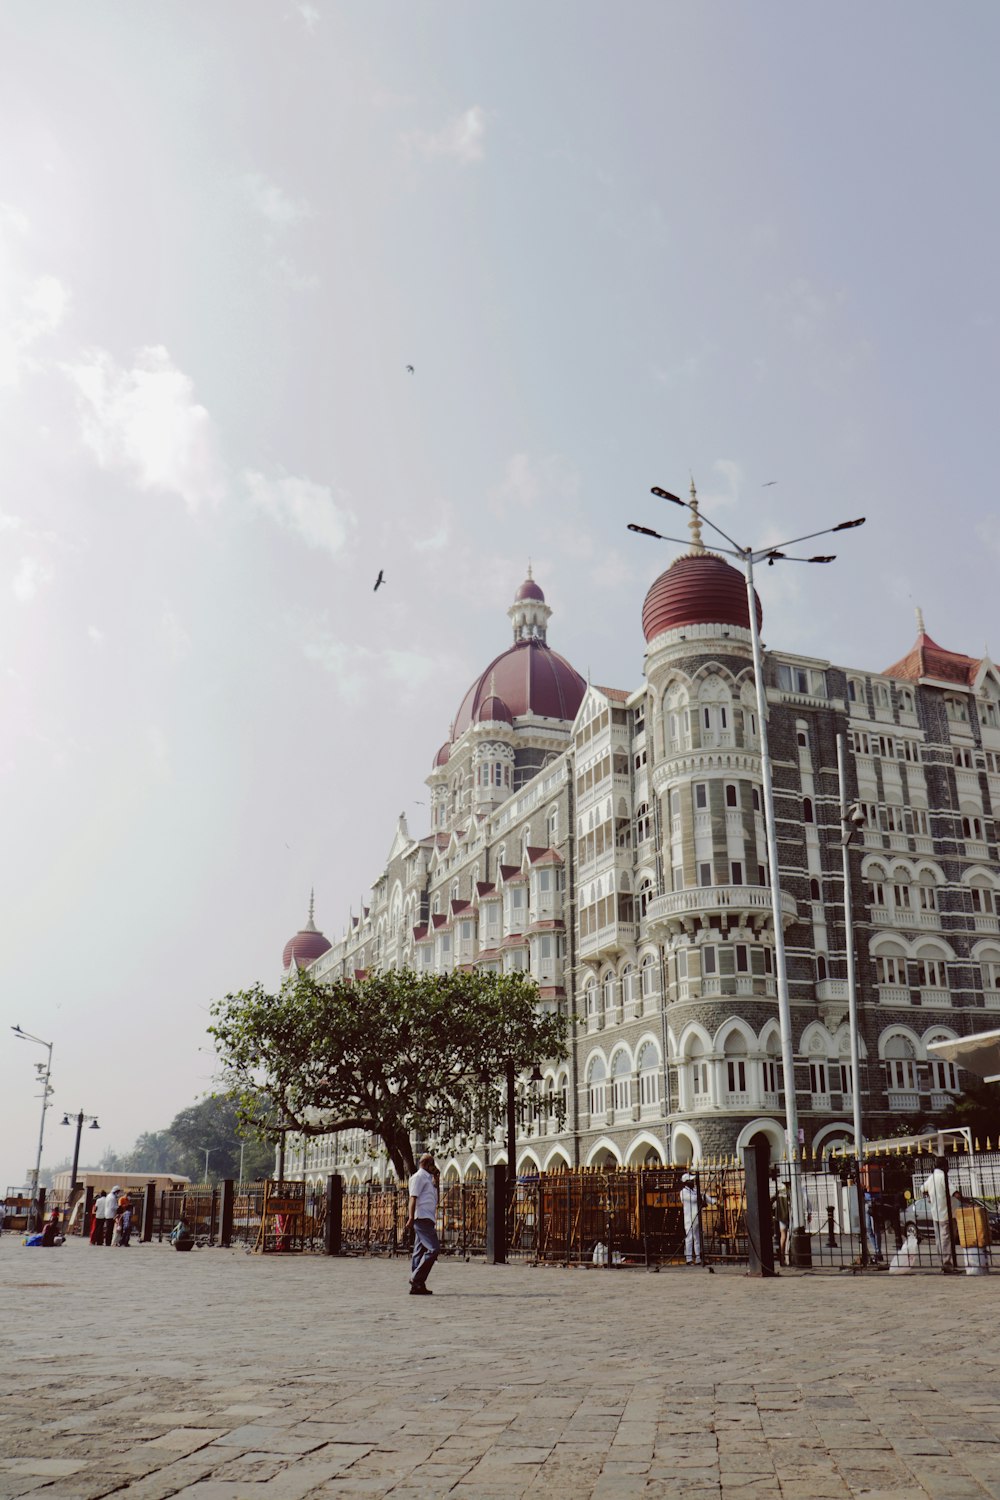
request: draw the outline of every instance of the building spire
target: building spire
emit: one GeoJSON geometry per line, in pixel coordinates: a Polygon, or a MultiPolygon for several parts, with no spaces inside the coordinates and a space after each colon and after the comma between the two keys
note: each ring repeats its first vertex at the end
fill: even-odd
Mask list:
{"type": "Polygon", "coordinates": [[[702,554],[706,551],[702,539],[701,520],[698,508],[698,499],[694,480],[692,474],[690,486],[690,507],[692,514],[688,526],[692,535],[692,554],[702,554]]]}
{"type": "Polygon", "coordinates": [[[916,606],[915,611],[918,634],[921,635],[926,634],[923,614],[920,606],[916,606]]]}
{"type": "Polygon", "coordinates": [[[304,930],[309,931],[316,931],[314,916],[314,888],[311,888],[310,895],[308,917],[307,923],[304,930]]]}

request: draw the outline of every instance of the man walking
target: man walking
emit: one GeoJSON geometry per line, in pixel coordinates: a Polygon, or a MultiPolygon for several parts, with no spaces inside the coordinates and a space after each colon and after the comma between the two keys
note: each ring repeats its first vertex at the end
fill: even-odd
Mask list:
{"type": "Polygon", "coordinates": [[[955,1272],[952,1230],[952,1207],[948,1181],[947,1160],[942,1154],[935,1158],[934,1170],[929,1174],[920,1191],[929,1200],[929,1213],[933,1224],[937,1250],[943,1273],[955,1272]]]}
{"type": "Polygon", "coordinates": [[[432,1153],[425,1153],[420,1157],[417,1172],[411,1176],[409,1184],[409,1202],[408,1227],[413,1229],[414,1239],[409,1290],[411,1295],[433,1295],[426,1282],[440,1251],[440,1245],[436,1229],[436,1217],[438,1200],[437,1171],[432,1153]]]}
{"type": "Polygon", "coordinates": [[[114,1185],[106,1196],[104,1204],[104,1235],[103,1242],[105,1246],[112,1246],[116,1218],[118,1210],[118,1203],[121,1190],[120,1186],[114,1185]]]}
{"type": "Polygon", "coordinates": [[[702,1264],[703,1258],[701,1208],[704,1203],[715,1205],[715,1199],[708,1195],[701,1195],[694,1175],[685,1171],[681,1179],[680,1197],[683,1214],[685,1264],[702,1264]]]}

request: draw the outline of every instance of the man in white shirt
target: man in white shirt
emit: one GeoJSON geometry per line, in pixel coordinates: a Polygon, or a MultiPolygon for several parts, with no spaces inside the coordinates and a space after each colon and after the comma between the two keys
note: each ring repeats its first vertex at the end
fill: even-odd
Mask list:
{"type": "Polygon", "coordinates": [[[413,1229],[414,1241],[411,1265],[410,1295],[433,1295],[426,1283],[431,1270],[440,1252],[440,1245],[436,1229],[436,1219],[438,1199],[437,1172],[432,1152],[420,1156],[417,1172],[412,1175],[409,1182],[409,1201],[408,1226],[413,1229]]]}
{"type": "Polygon", "coordinates": [[[935,1167],[922,1186],[920,1193],[928,1198],[930,1216],[933,1223],[937,1248],[943,1271],[948,1272],[955,1270],[953,1249],[951,1196],[948,1187],[947,1164],[945,1156],[937,1156],[935,1160],[935,1167]]]}
{"type": "Polygon", "coordinates": [[[112,1246],[115,1220],[118,1210],[119,1195],[121,1191],[120,1185],[115,1185],[107,1194],[104,1204],[104,1245],[112,1246]]]}
{"type": "Polygon", "coordinates": [[[685,1264],[702,1264],[702,1235],[701,1212],[702,1204],[715,1204],[715,1199],[708,1195],[701,1195],[694,1174],[686,1172],[681,1177],[680,1199],[683,1212],[685,1264]]]}

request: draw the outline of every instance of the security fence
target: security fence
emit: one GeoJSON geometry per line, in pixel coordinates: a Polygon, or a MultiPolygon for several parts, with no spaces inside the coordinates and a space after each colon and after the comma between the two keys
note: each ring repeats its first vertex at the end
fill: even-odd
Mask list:
{"type": "Polygon", "coordinates": [[[944,1155],[911,1150],[869,1153],[859,1163],[852,1157],[831,1155],[822,1162],[784,1162],[772,1172],[772,1206],[780,1237],[782,1223],[787,1224],[791,1196],[797,1189],[806,1230],[805,1247],[812,1269],[880,1271],[903,1275],[921,1271],[981,1273],[1000,1263],[1000,1152],[955,1152],[944,1155]]]}
{"type": "MultiPolygon", "coordinates": [[[[345,1188],[342,1207],[342,1248],[344,1253],[363,1255],[394,1255],[409,1252],[410,1239],[407,1231],[408,1187],[400,1185],[371,1183],[345,1188]]],[[[486,1254],[486,1187],[482,1179],[464,1183],[447,1182],[442,1185],[438,1205],[437,1226],[443,1253],[466,1256],[486,1254]]]]}

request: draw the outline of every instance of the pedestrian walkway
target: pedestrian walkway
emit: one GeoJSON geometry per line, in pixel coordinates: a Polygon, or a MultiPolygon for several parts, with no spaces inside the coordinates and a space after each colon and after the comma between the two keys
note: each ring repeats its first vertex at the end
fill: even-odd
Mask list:
{"type": "Polygon", "coordinates": [[[112,1493],[134,1500],[304,1500],[308,1497],[487,1500],[548,1496],[568,1500],[688,1497],[692,1500],[808,1500],[1000,1497],[1000,1277],[855,1278],[790,1274],[768,1282],[700,1271],[566,1270],[442,1262],[434,1269],[432,1298],[408,1297],[406,1261],[271,1257],[206,1248],[181,1256],[165,1245],[102,1249],[71,1241],[58,1250],[29,1250],[7,1235],[1,1241],[0,1498],[37,1492],[46,1500],[95,1500],[112,1493]]]}

